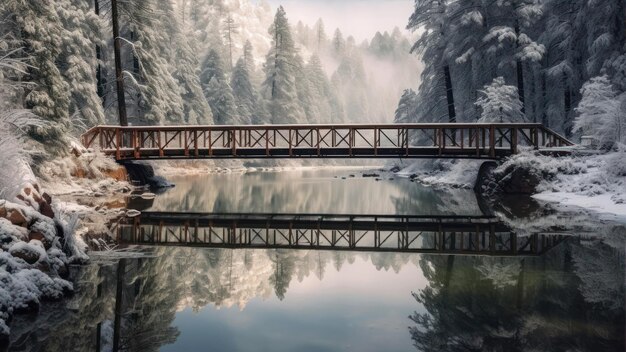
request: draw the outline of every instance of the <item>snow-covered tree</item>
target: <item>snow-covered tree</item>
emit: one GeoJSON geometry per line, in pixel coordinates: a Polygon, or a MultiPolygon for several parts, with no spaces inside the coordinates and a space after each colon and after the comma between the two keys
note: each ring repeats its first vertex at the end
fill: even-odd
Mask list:
{"type": "Polygon", "coordinates": [[[456,114],[452,75],[446,51],[450,36],[448,32],[450,25],[448,6],[449,1],[433,0],[421,0],[415,2],[415,10],[411,16],[407,28],[413,31],[422,30],[423,32],[413,46],[410,52],[417,53],[426,64],[422,73],[422,78],[419,90],[420,102],[418,121],[429,122],[439,121],[456,122],[456,114]]]}
{"type": "Polygon", "coordinates": [[[246,40],[243,50],[243,59],[249,74],[253,75],[256,69],[256,65],[255,65],[253,53],[253,47],[250,41],[246,40]]]}
{"type": "Polygon", "coordinates": [[[23,48],[25,55],[30,58],[27,68],[28,72],[26,79],[32,83],[25,91],[24,100],[24,106],[32,111],[36,115],[48,122],[45,127],[41,126],[33,129],[30,134],[37,139],[52,146],[61,144],[69,126],[70,88],[57,65],[60,59],[64,32],[61,20],[56,11],[54,3],[35,0],[10,0],[0,3],[1,18],[12,18],[10,30],[15,43],[14,47],[23,48]]]}
{"type": "MultiPolygon", "coordinates": [[[[170,2],[159,2],[155,0],[146,0],[140,3],[130,2],[120,3],[124,11],[123,21],[128,25],[127,31],[131,34],[130,42],[136,72],[131,73],[125,71],[130,93],[135,91],[137,98],[134,103],[137,103],[138,123],[153,124],[182,123],[184,109],[179,84],[172,74],[173,69],[172,64],[175,59],[171,44],[172,36],[177,30],[176,23],[171,20],[175,18],[174,11],[170,2]]],[[[132,98],[134,94],[127,94],[132,98]]]]}
{"type": "Polygon", "coordinates": [[[59,59],[59,65],[62,74],[68,84],[71,96],[69,109],[69,113],[73,118],[77,117],[80,121],[79,125],[94,126],[105,122],[102,100],[98,94],[96,76],[96,68],[98,64],[95,49],[96,45],[104,46],[103,35],[103,24],[96,14],[91,10],[88,4],[80,0],[64,0],[56,2],[56,9],[63,26],[63,42],[59,59]]]}
{"type": "Polygon", "coordinates": [[[593,78],[581,88],[582,99],[576,110],[577,115],[574,126],[574,132],[580,131],[585,135],[593,137],[597,142],[598,146],[604,148],[610,148],[616,143],[622,143],[626,142],[626,120],[621,102],[625,99],[618,96],[617,92],[609,80],[608,76],[599,76],[593,78]]]}
{"type": "Polygon", "coordinates": [[[332,41],[332,47],[334,55],[338,56],[338,57],[342,56],[345,52],[346,48],[346,42],[341,31],[337,28],[334,33],[332,41]]]}
{"type": "Polygon", "coordinates": [[[205,57],[202,62],[200,69],[200,81],[203,86],[206,85],[215,77],[219,80],[225,79],[226,74],[225,74],[221,57],[218,51],[212,48],[205,57]]]}
{"type": "Polygon", "coordinates": [[[213,119],[216,124],[237,124],[237,108],[231,87],[225,79],[220,80],[216,77],[213,77],[205,89],[205,93],[208,102],[213,114],[213,119]]]}
{"type": "Polygon", "coordinates": [[[331,80],[339,98],[342,102],[347,121],[354,122],[363,122],[363,118],[369,116],[369,105],[367,88],[368,86],[367,78],[364,67],[363,60],[359,53],[344,56],[344,57],[336,71],[332,76],[331,80]]]}
{"type": "Polygon", "coordinates": [[[320,17],[316,22],[314,26],[315,36],[316,48],[318,53],[324,50],[326,44],[327,38],[327,36],[325,30],[325,26],[323,21],[320,17]]]}
{"type": "Polygon", "coordinates": [[[306,74],[310,87],[311,100],[315,103],[318,114],[314,122],[322,123],[323,122],[339,122],[344,121],[343,108],[336,95],[326,74],[323,69],[321,61],[318,56],[314,54],[310,58],[308,63],[305,68],[306,74]]]}
{"type": "Polygon", "coordinates": [[[304,115],[298,100],[295,71],[294,64],[296,52],[295,44],[292,37],[290,27],[284,10],[281,5],[277,11],[273,25],[270,28],[269,32],[272,37],[272,47],[266,57],[266,62],[264,67],[265,75],[265,80],[263,83],[264,95],[268,102],[268,111],[272,117],[272,121],[276,123],[284,123],[301,121],[304,115]]]}
{"type": "Polygon", "coordinates": [[[231,85],[241,123],[247,124],[251,123],[255,114],[256,106],[256,93],[252,85],[248,69],[244,58],[239,58],[233,70],[231,81],[231,85]]]}
{"type": "Polygon", "coordinates": [[[34,127],[45,128],[47,127],[45,122],[27,110],[23,110],[11,109],[0,112],[0,150],[2,150],[2,156],[0,159],[0,199],[13,200],[15,196],[19,193],[26,182],[32,182],[34,178],[32,171],[29,165],[31,155],[25,147],[28,143],[25,132],[29,129],[34,127]]]}
{"type": "Polygon", "coordinates": [[[183,104],[183,108],[184,122],[188,124],[212,124],[213,118],[211,110],[203,93],[202,86],[200,81],[198,65],[198,59],[192,48],[193,39],[183,34],[183,31],[177,31],[171,35],[176,38],[174,50],[174,71],[172,74],[178,83],[183,104]]]}
{"type": "Polygon", "coordinates": [[[229,14],[224,21],[223,28],[223,35],[225,40],[228,47],[229,59],[229,64],[228,69],[230,70],[233,66],[233,44],[234,36],[239,33],[238,27],[233,18],[232,15],[229,14]]]}
{"type": "Polygon", "coordinates": [[[506,85],[503,77],[496,77],[490,85],[485,86],[484,90],[479,91],[481,95],[475,104],[481,108],[481,113],[480,122],[521,122],[525,119],[522,110],[522,105],[518,95],[517,88],[514,86],[506,85]]]}
{"type": "Polygon", "coordinates": [[[408,123],[414,121],[414,117],[417,99],[417,94],[411,89],[406,89],[403,93],[397,108],[395,112],[395,117],[394,121],[400,123],[408,123]]]}

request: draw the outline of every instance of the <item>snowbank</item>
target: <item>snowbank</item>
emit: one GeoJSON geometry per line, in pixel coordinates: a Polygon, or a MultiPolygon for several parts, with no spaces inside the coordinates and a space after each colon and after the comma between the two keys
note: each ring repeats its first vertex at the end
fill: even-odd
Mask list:
{"type": "Polygon", "coordinates": [[[68,156],[46,161],[38,165],[30,181],[14,180],[17,191],[12,201],[0,200],[0,340],[9,333],[8,319],[16,312],[36,310],[42,300],[59,299],[73,289],[72,283],[66,280],[69,263],[88,261],[86,253],[87,247],[81,236],[94,229],[108,232],[107,222],[112,218],[119,215],[120,209],[126,206],[126,195],[133,189],[127,181],[125,169],[117,164],[110,158],[94,150],[86,150],[77,143],[70,143],[68,156]],[[49,193],[43,192],[45,188],[49,193]]]}
{"type": "MultiPolygon", "coordinates": [[[[558,203],[564,206],[576,206],[588,209],[626,221],[626,150],[604,154],[595,154],[560,157],[544,156],[531,151],[512,156],[493,172],[503,174],[513,169],[522,169],[540,179],[536,193],[533,197],[539,200],[558,203]]],[[[463,160],[456,161],[442,160],[419,160],[403,166],[396,174],[401,177],[410,177],[422,183],[438,187],[451,187],[470,188],[474,187],[480,165],[485,161],[463,160]]]]}
{"type": "Polygon", "coordinates": [[[582,207],[605,215],[609,215],[618,221],[626,221],[626,152],[622,151],[588,157],[562,158],[561,166],[568,165],[563,171],[558,169],[553,180],[541,184],[539,188],[540,193],[534,196],[537,199],[545,201],[554,202],[565,205],[582,207]]]}
{"type": "Polygon", "coordinates": [[[558,203],[563,206],[576,206],[611,216],[616,219],[626,220],[626,153],[622,152],[594,155],[561,157],[557,158],[529,153],[525,153],[514,156],[496,169],[496,174],[513,166],[523,168],[540,177],[541,181],[537,187],[538,193],[532,197],[539,200],[558,203]]]}
{"type": "Polygon", "coordinates": [[[477,160],[441,160],[434,159],[430,160],[419,160],[411,163],[410,165],[402,167],[396,174],[401,177],[409,177],[415,179],[424,184],[440,187],[473,188],[476,182],[477,175],[481,165],[485,161],[477,160]]]}
{"type": "Polygon", "coordinates": [[[18,196],[16,203],[0,200],[0,339],[6,338],[10,331],[7,322],[12,314],[22,311],[32,311],[37,309],[42,300],[59,299],[73,289],[72,283],[64,279],[68,274],[68,264],[86,260],[85,248],[81,243],[74,240],[73,226],[68,219],[54,210],[54,204],[47,194],[39,192],[39,186],[29,184],[18,196]],[[46,215],[39,211],[43,209],[50,214],[46,215]]]}

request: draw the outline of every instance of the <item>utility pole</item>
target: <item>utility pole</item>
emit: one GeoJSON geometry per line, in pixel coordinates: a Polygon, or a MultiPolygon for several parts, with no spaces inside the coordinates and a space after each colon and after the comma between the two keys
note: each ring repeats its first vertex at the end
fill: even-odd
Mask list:
{"type": "Polygon", "coordinates": [[[128,124],[126,111],[123,76],[120,49],[121,45],[119,35],[118,13],[117,4],[117,0],[111,0],[112,14],[112,22],[114,41],[114,53],[115,59],[116,79],[117,87],[118,109],[120,126],[127,126],[128,124]]]}

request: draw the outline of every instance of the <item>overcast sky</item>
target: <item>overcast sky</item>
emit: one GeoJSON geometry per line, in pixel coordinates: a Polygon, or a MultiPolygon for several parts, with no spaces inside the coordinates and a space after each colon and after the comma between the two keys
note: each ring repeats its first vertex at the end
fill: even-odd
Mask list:
{"type": "Polygon", "coordinates": [[[345,35],[353,35],[358,43],[364,39],[369,39],[378,31],[391,31],[396,26],[404,31],[413,9],[414,0],[282,0],[268,0],[274,10],[280,5],[284,7],[290,22],[294,25],[300,20],[307,24],[312,25],[321,17],[324,21],[327,34],[331,35],[338,26],[345,35]]]}

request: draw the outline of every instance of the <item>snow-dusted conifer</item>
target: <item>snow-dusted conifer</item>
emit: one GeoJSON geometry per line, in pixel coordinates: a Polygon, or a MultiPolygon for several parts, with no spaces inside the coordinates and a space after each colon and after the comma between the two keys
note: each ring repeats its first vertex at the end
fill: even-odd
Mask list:
{"type": "Polygon", "coordinates": [[[345,52],[346,48],[346,42],[341,31],[337,28],[334,33],[332,41],[332,47],[334,55],[338,56],[338,57],[342,56],[345,52]]]}
{"type": "Polygon", "coordinates": [[[318,115],[315,122],[336,122],[343,121],[343,111],[336,95],[325,72],[324,72],[321,61],[318,56],[314,54],[310,58],[308,63],[305,68],[306,73],[310,86],[311,101],[316,102],[317,113],[318,115]]]}
{"type": "Polygon", "coordinates": [[[233,65],[233,48],[234,42],[233,44],[234,37],[238,32],[238,27],[233,18],[231,14],[229,14],[224,21],[223,26],[223,36],[226,41],[226,44],[228,48],[229,59],[229,63],[228,70],[232,69],[233,65]]]}
{"type": "Polygon", "coordinates": [[[212,111],[213,117],[216,124],[231,124],[236,123],[237,109],[232,89],[227,80],[223,67],[221,57],[218,51],[211,49],[203,62],[201,74],[201,80],[203,87],[205,96],[212,111]]]}
{"type": "Polygon", "coordinates": [[[205,89],[205,95],[213,114],[213,119],[216,124],[237,124],[237,109],[231,87],[225,79],[219,80],[217,77],[213,77],[205,89]]]}
{"type": "Polygon", "coordinates": [[[231,81],[231,85],[237,108],[238,114],[240,118],[239,122],[247,124],[250,123],[255,112],[255,108],[256,94],[252,85],[248,69],[243,57],[242,56],[237,62],[233,70],[231,81]]]}
{"type": "Polygon", "coordinates": [[[69,127],[70,88],[66,82],[57,66],[60,56],[64,33],[61,21],[57,14],[53,3],[34,0],[6,0],[0,3],[0,14],[3,18],[11,18],[14,24],[11,29],[16,43],[15,47],[24,47],[25,55],[31,58],[28,68],[28,78],[32,83],[25,92],[24,105],[34,113],[49,123],[42,127],[33,128],[32,136],[53,146],[60,143],[69,127]]]}
{"type": "Polygon", "coordinates": [[[191,36],[184,33],[182,28],[171,34],[174,39],[174,69],[173,76],[179,84],[183,105],[184,122],[188,124],[212,124],[213,119],[211,110],[205,98],[200,81],[198,66],[198,59],[192,48],[195,43],[195,39],[191,36]]]}
{"type": "Polygon", "coordinates": [[[414,121],[414,117],[417,99],[417,95],[412,89],[408,89],[403,92],[397,108],[395,112],[395,117],[394,121],[400,123],[408,123],[414,121]]]}
{"type": "Polygon", "coordinates": [[[480,107],[482,112],[479,122],[521,122],[525,119],[522,113],[522,105],[519,98],[516,86],[506,85],[503,77],[496,77],[490,85],[485,86],[484,90],[480,91],[481,95],[475,104],[480,107]]]}
{"type": "Polygon", "coordinates": [[[69,113],[72,117],[77,116],[82,124],[91,127],[105,122],[101,98],[98,96],[96,74],[97,59],[95,49],[95,45],[104,45],[102,29],[104,25],[98,17],[83,0],[63,0],[56,2],[56,9],[63,26],[63,31],[61,51],[59,59],[59,65],[62,74],[69,86],[71,95],[69,113]]]}
{"type": "Polygon", "coordinates": [[[225,74],[221,57],[219,52],[215,49],[211,49],[205,57],[202,62],[200,69],[200,81],[203,86],[205,86],[215,77],[219,80],[225,80],[225,74]]]}
{"type": "Polygon", "coordinates": [[[585,135],[593,137],[597,141],[597,145],[604,148],[611,147],[616,143],[624,143],[626,140],[626,118],[624,118],[624,113],[621,109],[621,104],[616,91],[607,76],[599,76],[593,78],[581,88],[582,99],[576,110],[577,115],[574,126],[574,131],[579,131],[585,135]]]}
{"type": "Polygon", "coordinates": [[[128,29],[137,38],[132,45],[133,53],[137,61],[138,75],[134,76],[128,72],[125,72],[129,88],[135,91],[139,97],[137,101],[138,109],[140,114],[138,123],[159,124],[182,122],[184,109],[179,84],[172,75],[174,55],[170,44],[172,32],[176,30],[171,19],[175,17],[170,2],[158,2],[154,0],[147,0],[140,3],[130,2],[120,3],[124,8],[124,12],[128,17],[124,19],[128,25],[128,29]]]}
{"type": "Polygon", "coordinates": [[[281,5],[277,11],[274,22],[269,31],[272,37],[272,45],[270,50],[266,57],[266,61],[264,69],[266,78],[263,84],[264,95],[268,101],[268,112],[272,117],[272,121],[276,123],[284,123],[300,121],[304,114],[299,104],[295,79],[294,59],[296,52],[295,45],[291,33],[289,24],[284,10],[281,5]]]}

